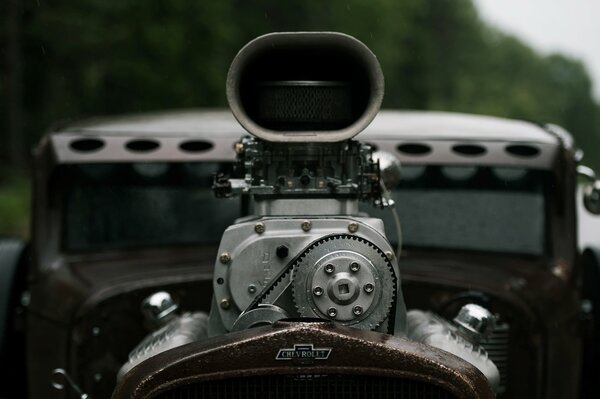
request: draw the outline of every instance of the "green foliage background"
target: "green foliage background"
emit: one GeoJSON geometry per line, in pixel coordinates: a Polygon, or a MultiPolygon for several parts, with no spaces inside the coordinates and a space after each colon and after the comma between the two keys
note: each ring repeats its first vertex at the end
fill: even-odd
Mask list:
{"type": "MultiPolygon", "coordinates": [[[[190,0],[116,1],[97,0],[56,1],[31,0],[22,2],[21,43],[23,62],[23,103],[25,148],[32,146],[48,126],[57,121],[95,115],[147,111],[169,108],[225,106],[224,83],[229,64],[239,48],[257,35],[280,30],[335,30],[353,35],[363,41],[378,55],[386,77],[385,108],[448,110],[558,123],[571,131],[587,155],[587,162],[600,171],[600,108],[591,96],[591,82],[582,62],[559,55],[542,56],[519,40],[483,23],[470,0],[347,0],[343,1],[291,0],[244,1],[240,0],[199,1],[190,0]]],[[[23,174],[5,167],[0,173],[0,234],[23,234],[23,210],[28,204],[21,198],[23,174]],[[10,201],[24,205],[16,211],[10,201]]],[[[0,156],[7,158],[5,140],[0,137],[0,156]]],[[[2,122],[8,117],[3,105],[0,115],[2,122]]]]}

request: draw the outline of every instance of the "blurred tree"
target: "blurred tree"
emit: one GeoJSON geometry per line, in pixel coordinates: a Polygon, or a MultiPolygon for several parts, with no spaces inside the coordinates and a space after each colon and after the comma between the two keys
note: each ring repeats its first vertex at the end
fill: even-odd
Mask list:
{"type": "Polygon", "coordinates": [[[5,61],[5,78],[4,83],[6,94],[4,98],[6,110],[3,114],[7,125],[3,127],[6,133],[4,140],[5,156],[9,159],[10,163],[16,166],[22,166],[24,159],[22,128],[22,85],[21,38],[21,25],[22,17],[21,2],[13,0],[8,0],[5,5],[5,18],[3,26],[6,26],[4,40],[6,42],[5,61]]]}
{"type": "Polygon", "coordinates": [[[312,0],[277,0],[200,2],[189,0],[118,1],[88,0],[23,1],[9,0],[2,7],[2,19],[6,27],[0,37],[6,46],[0,71],[4,77],[0,87],[8,95],[0,113],[4,125],[0,131],[13,132],[2,137],[0,155],[14,163],[50,124],[58,120],[93,115],[187,107],[219,107],[225,105],[224,83],[230,61],[241,46],[257,35],[279,30],[338,30],[355,36],[370,46],[380,59],[386,78],[385,106],[397,108],[450,110],[558,123],[570,130],[588,154],[594,166],[600,170],[600,108],[591,95],[591,80],[580,62],[558,55],[543,57],[517,39],[497,31],[482,22],[471,0],[371,0],[322,1],[312,0]]]}

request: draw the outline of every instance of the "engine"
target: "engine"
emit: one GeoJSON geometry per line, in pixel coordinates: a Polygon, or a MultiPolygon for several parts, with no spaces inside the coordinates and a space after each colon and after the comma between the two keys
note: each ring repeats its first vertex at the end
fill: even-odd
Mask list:
{"type": "Polygon", "coordinates": [[[242,49],[230,68],[227,90],[230,107],[238,120],[254,137],[246,137],[236,146],[242,178],[218,177],[214,186],[218,196],[249,195],[253,201],[255,217],[234,224],[224,233],[215,270],[215,301],[210,317],[209,334],[214,335],[267,323],[290,317],[313,317],[330,319],[345,325],[372,330],[404,334],[406,313],[400,288],[398,268],[393,249],[384,235],[382,221],[358,215],[359,200],[383,203],[380,170],[369,145],[350,140],[376,116],[383,97],[383,76],[376,57],[361,43],[346,35],[289,33],[259,38],[242,49]],[[316,64],[308,61],[316,57],[323,62],[316,64]]]}
{"type": "Polygon", "coordinates": [[[235,221],[223,234],[214,268],[212,305],[209,316],[203,313],[164,316],[162,309],[172,309],[172,302],[162,296],[150,308],[160,327],[133,351],[120,376],[144,360],[179,345],[297,318],[327,320],[340,325],[407,338],[446,350],[468,361],[484,373],[493,388],[499,383],[499,372],[477,341],[493,326],[493,315],[475,304],[464,308],[454,321],[447,321],[432,313],[415,310],[407,312],[402,293],[398,253],[386,237],[382,221],[359,212],[359,201],[369,201],[382,208],[394,208],[386,192],[399,176],[399,165],[390,154],[378,154],[367,144],[352,140],[377,114],[383,98],[383,75],[376,57],[364,44],[345,34],[314,32],[269,34],[254,40],[241,50],[232,63],[227,80],[227,97],[234,116],[251,135],[243,138],[235,146],[238,161],[234,174],[215,176],[214,192],[219,197],[243,196],[251,216],[235,221]]]}

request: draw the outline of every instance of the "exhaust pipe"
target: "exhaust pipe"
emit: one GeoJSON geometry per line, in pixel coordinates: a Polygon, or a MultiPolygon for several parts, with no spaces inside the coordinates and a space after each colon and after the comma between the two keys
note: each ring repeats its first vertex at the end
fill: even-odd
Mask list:
{"type": "Polygon", "coordinates": [[[230,108],[234,116],[249,133],[264,140],[276,142],[336,142],[350,139],[366,128],[379,111],[384,94],[384,79],[380,65],[376,57],[365,44],[346,34],[327,32],[287,32],[268,34],[255,39],[242,48],[234,59],[228,72],[226,92],[230,108]]]}

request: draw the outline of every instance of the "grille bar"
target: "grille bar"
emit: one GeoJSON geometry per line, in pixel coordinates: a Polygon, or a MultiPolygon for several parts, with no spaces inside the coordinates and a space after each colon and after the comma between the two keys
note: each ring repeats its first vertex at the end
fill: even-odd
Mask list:
{"type": "Polygon", "coordinates": [[[153,399],[273,399],[277,398],[296,399],[351,399],[355,398],[368,399],[391,398],[410,399],[455,399],[453,395],[447,391],[435,385],[419,381],[398,378],[358,375],[310,375],[275,375],[244,377],[200,382],[178,387],[158,395],[153,399]]]}
{"type": "Polygon", "coordinates": [[[486,350],[490,359],[497,366],[500,373],[500,384],[498,389],[498,393],[502,393],[506,390],[508,374],[508,360],[509,340],[510,328],[508,323],[498,323],[491,335],[486,340],[482,340],[481,344],[486,350]]]}

